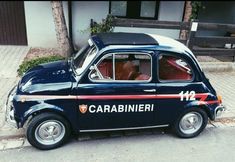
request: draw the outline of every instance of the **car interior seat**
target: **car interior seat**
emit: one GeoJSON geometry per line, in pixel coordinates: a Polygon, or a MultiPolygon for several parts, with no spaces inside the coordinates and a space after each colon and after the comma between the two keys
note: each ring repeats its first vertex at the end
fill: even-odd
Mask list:
{"type": "Polygon", "coordinates": [[[121,78],[121,80],[147,80],[151,77],[145,74],[141,74],[140,71],[139,73],[136,67],[131,61],[127,61],[123,66],[123,67],[122,71],[123,70],[121,78]]]}
{"type": "Polygon", "coordinates": [[[135,78],[138,74],[138,72],[136,70],[135,65],[130,61],[126,61],[128,62],[124,63],[122,70],[123,70],[122,73],[121,80],[134,80],[135,78]]]}

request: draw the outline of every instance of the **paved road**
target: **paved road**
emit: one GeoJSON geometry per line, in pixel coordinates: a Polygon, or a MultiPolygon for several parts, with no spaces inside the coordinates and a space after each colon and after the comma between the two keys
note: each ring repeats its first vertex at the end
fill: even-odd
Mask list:
{"type": "Polygon", "coordinates": [[[48,161],[46,162],[63,161],[100,162],[106,162],[119,161],[123,162],[127,161],[134,162],[142,161],[146,162],[150,161],[171,162],[171,161],[178,162],[186,161],[195,162],[201,161],[202,162],[219,162],[223,161],[230,162],[235,162],[235,156],[234,152],[235,148],[235,141],[234,137],[235,131],[235,127],[217,128],[212,127],[205,130],[201,135],[196,138],[190,139],[181,139],[176,137],[171,134],[161,134],[160,130],[154,134],[146,135],[125,136],[114,138],[108,138],[84,141],[71,141],[63,147],[54,150],[46,151],[41,151],[31,147],[26,147],[19,149],[0,151],[0,162],[19,161],[29,162],[34,161],[48,161]]]}

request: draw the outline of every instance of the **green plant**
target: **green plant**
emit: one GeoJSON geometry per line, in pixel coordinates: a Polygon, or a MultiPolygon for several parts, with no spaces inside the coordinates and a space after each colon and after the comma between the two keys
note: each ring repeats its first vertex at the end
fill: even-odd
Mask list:
{"type": "Polygon", "coordinates": [[[17,71],[19,76],[22,76],[25,72],[34,67],[40,64],[46,63],[54,61],[62,60],[66,58],[65,57],[58,55],[54,55],[52,56],[42,57],[26,61],[23,61],[21,65],[19,67],[17,71]]]}
{"type": "Polygon", "coordinates": [[[197,19],[198,17],[199,10],[202,8],[203,9],[205,9],[205,6],[202,5],[202,1],[191,1],[192,11],[192,13],[190,17],[190,20],[197,19]]]}
{"type": "Polygon", "coordinates": [[[92,35],[99,33],[102,33],[113,32],[114,26],[113,27],[113,22],[114,16],[113,16],[109,14],[108,14],[105,20],[104,18],[101,23],[93,22],[92,27],[90,29],[92,35]]]}

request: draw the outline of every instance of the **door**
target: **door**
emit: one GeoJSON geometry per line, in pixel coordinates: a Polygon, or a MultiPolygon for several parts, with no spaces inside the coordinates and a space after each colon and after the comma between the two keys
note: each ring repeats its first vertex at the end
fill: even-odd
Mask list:
{"type": "Polygon", "coordinates": [[[158,82],[156,87],[158,99],[158,104],[157,123],[162,124],[170,124],[175,121],[175,120],[185,109],[191,103],[202,98],[204,94],[208,91],[200,80],[198,73],[191,59],[181,54],[165,52],[161,52],[158,56],[156,60],[158,65],[155,70],[157,74],[157,78],[158,82]]]}
{"type": "Polygon", "coordinates": [[[0,45],[27,45],[26,30],[25,18],[24,7],[24,1],[1,1],[0,4],[0,45]]]}
{"type": "Polygon", "coordinates": [[[78,118],[80,125],[80,131],[89,131],[121,129],[135,128],[152,126],[155,125],[155,114],[154,114],[156,103],[154,98],[156,85],[152,78],[152,54],[136,52],[119,52],[115,53],[107,54],[101,58],[97,59],[78,86],[77,93],[80,98],[78,101],[79,110],[78,114],[78,118]]]}

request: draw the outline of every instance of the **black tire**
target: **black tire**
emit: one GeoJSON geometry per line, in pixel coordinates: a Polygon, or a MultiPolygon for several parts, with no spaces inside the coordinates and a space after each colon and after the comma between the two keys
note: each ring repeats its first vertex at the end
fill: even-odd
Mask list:
{"type": "MultiPolygon", "coordinates": [[[[207,113],[203,110],[199,108],[192,108],[187,110],[178,117],[173,126],[173,130],[175,134],[179,137],[184,138],[192,138],[197,136],[203,131],[206,126],[208,122],[208,118],[207,113]],[[202,120],[199,125],[197,129],[195,130],[192,130],[191,134],[190,131],[186,133],[185,134],[185,130],[183,130],[181,122],[182,124],[183,122],[183,118],[188,117],[185,115],[190,115],[193,114],[197,116],[199,116],[200,120],[202,120]],[[193,132],[194,131],[196,132],[193,132]]],[[[193,128],[195,129],[195,127],[193,128]]]]}
{"type": "MultiPolygon", "coordinates": [[[[61,116],[54,113],[42,113],[38,115],[37,115],[31,119],[30,123],[28,125],[26,135],[28,140],[31,145],[39,149],[43,150],[47,150],[56,148],[62,145],[69,139],[71,132],[70,125],[66,119],[65,119],[61,116]],[[37,132],[41,132],[39,130],[46,123],[57,123],[57,126],[62,129],[58,129],[64,131],[63,132],[62,134],[56,143],[50,144],[46,144],[42,142],[40,142],[40,140],[43,141],[43,140],[37,132]]],[[[48,133],[50,128],[53,129],[53,134],[56,127],[52,127],[50,126],[47,130],[46,132],[48,133]]],[[[52,138],[53,140],[55,139],[53,138],[52,138]]],[[[45,127],[44,130],[45,132],[45,127]]],[[[59,132],[58,130],[56,131],[59,132]]]]}

